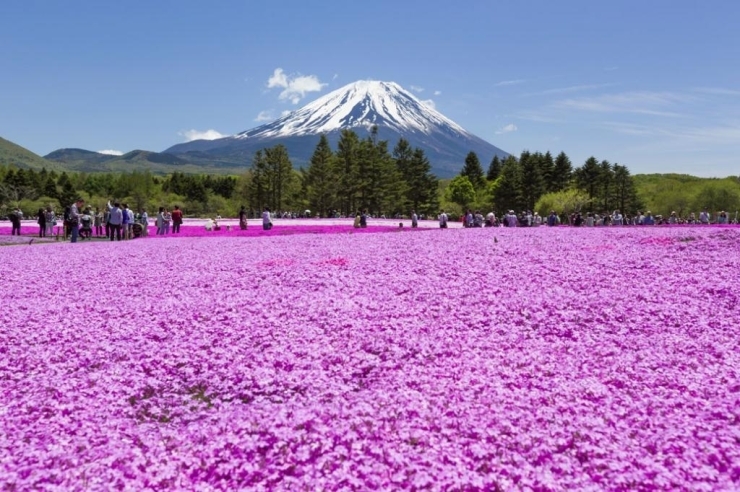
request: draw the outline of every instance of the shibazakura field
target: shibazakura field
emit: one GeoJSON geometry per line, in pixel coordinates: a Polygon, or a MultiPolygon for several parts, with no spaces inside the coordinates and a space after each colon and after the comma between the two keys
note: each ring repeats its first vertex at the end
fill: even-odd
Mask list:
{"type": "Polygon", "coordinates": [[[5,489],[160,488],[211,489],[496,489],[738,489],[740,483],[740,228],[677,228],[556,228],[411,231],[361,234],[300,234],[264,237],[188,237],[115,243],[49,244],[0,248],[0,486],[5,489]]]}

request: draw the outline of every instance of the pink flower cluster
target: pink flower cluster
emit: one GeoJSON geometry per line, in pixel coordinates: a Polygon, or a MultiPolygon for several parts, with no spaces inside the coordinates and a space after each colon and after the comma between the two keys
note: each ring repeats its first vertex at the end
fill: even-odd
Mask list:
{"type": "Polygon", "coordinates": [[[513,229],[435,230],[417,234],[310,234],[264,237],[223,237],[43,245],[0,248],[0,487],[7,489],[264,489],[301,490],[369,489],[694,490],[738,489],[740,479],[740,229],[693,228],[513,229]]]}

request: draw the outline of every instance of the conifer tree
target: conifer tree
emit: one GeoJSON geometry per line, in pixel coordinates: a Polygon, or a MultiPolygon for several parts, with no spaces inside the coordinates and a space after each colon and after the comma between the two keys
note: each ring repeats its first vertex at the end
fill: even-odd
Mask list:
{"type": "Polygon", "coordinates": [[[474,151],[468,153],[465,159],[465,163],[460,175],[468,177],[469,180],[476,190],[483,188],[485,182],[483,170],[477,155],[474,151]]]}
{"type": "Polygon", "coordinates": [[[336,181],[333,174],[335,157],[331,149],[326,135],[322,134],[313,154],[310,161],[310,164],[305,174],[304,184],[306,188],[308,202],[311,209],[320,212],[324,217],[330,211],[333,205],[335,197],[336,181]]]}
{"type": "Polygon", "coordinates": [[[487,172],[486,179],[491,182],[495,181],[499,177],[502,168],[502,164],[501,160],[498,155],[494,155],[494,156],[490,164],[487,172]]]}
{"type": "Polygon", "coordinates": [[[565,153],[561,151],[555,159],[554,170],[549,183],[549,188],[550,192],[556,192],[564,190],[568,187],[572,179],[573,170],[571,161],[565,153]]]}

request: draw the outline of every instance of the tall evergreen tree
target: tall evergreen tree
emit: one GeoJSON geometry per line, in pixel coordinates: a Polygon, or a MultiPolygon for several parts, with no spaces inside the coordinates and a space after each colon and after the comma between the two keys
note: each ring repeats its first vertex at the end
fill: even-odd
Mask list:
{"type": "Polygon", "coordinates": [[[334,205],[335,196],[336,182],[333,174],[334,166],[334,155],[331,149],[326,135],[322,134],[313,154],[310,161],[310,164],[306,172],[304,181],[309,205],[312,210],[318,211],[325,217],[334,205]]]}
{"type": "Polygon", "coordinates": [[[628,213],[632,214],[639,210],[642,206],[638,198],[634,181],[627,167],[615,163],[613,167],[614,175],[614,199],[616,205],[622,213],[628,213]]]}
{"type": "Polygon", "coordinates": [[[502,168],[501,175],[497,178],[493,199],[494,208],[500,213],[504,213],[511,209],[516,210],[521,209],[521,185],[522,175],[520,163],[514,156],[509,156],[504,161],[502,168]]]}
{"type": "Polygon", "coordinates": [[[408,210],[412,209],[422,213],[433,213],[438,207],[438,180],[431,172],[431,166],[422,148],[411,149],[409,142],[402,138],[395,147],[393,153],[397,168],[404,182],[405,187],[404,192],[405,201],[404,209],[408,214],[408,210]]]}
{"type": "Polygon", "coordinates": [[[346,214],[349,214],[356,210],[357,177],[357,173],[360,143],[357,135],[353,130],[345,129],[341,131],[337,148],[335,164],[335,175],[338,186],[338,196],[341,210],[346,214]]]}
{"type": "Polygon", "coordinates": [[[543,158],[542,154],[537,153],[533,154],[525,153],[520,158],[521,177],[520,192],[521,203],[528,211],[533,211],[536,203],[545,190],[543,177],[541,173],[541,166],[540,162],[543,158]]]}
{"type": "Polygon", "coordinates": [[[494,156],[490,164],[486,175],[486,179],[491,182],[495,181],[501,173],[502,168],[502,164],[501,160],[498,155],[494,155],[494,156]]]}
{"type": "Polygon", "coordinates": [[[468,153],[465,159],[465,163],[460,175],[468,177],[469,180],[476,190],[483,188],[485,184],[484,173],[478,157],[475,152],[472,151],[468,153]]]}
{"type": "Polygon", "coordinates": [[[540,171],[543,179],[544,185],[544,191],[545,193],[553,191],[553,183],[555,172],[555,165],[553,157],[549,150],[539,159],[540,171]]]}
{"type": "Polygon", "coordinates": [[[552,176],[548,183],[550,192],[556,192],[564,190],[569,186],[572,179],[573,169],[571,161],[565,153],[561,151],[558,155],[555,160],[554,168],[552,176]]]}
{"type": "Polygon", "coordinates": [[[611,165],[607,160],[603,160],[599,165],[599,203],[602,207],[603,210],[608,212],[613,209],[612,196],[614,191],[612,187],[614,176],[613,170],[611,165]]]}
{"type": "Polygon", "coordinates": [[[584,165],[574,171],[574,175],[577,187],[581,189],[587,193],[590,199],[594,200],[599,198],[599,189],[601,174],[601,169],[599,163],[596,158],[592,156],[584,162],[584,165]]]}

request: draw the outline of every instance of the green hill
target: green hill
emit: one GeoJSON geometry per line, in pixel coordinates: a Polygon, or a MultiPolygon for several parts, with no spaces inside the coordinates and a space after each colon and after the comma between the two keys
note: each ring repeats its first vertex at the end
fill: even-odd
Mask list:
{"type": "Polygon", "coordinates": [[[48,170],[61,170],[60,166],[56,163],[49,161],[26,149],[14,143],[0,137],[0,165],[12,165],[18,168],[22,168],[40,170],[45,167],[48,170]]]}
{"type": "Polygon", "coordinates": [[[238,162],[217,159],[211,156],[205,157],[197,153],[177,155],[140,150],[135,150],[120,156],[107,155],[82,149],[59,149],[47,155],[45,159],[57,163],[65,170],[80,172],[111,172],[115,173],[148,170],[155,174],[170,174],[174,172],[179,172],[197,174],[239,174],[244,172],[248,166],[248,161],[238,162]]]}

